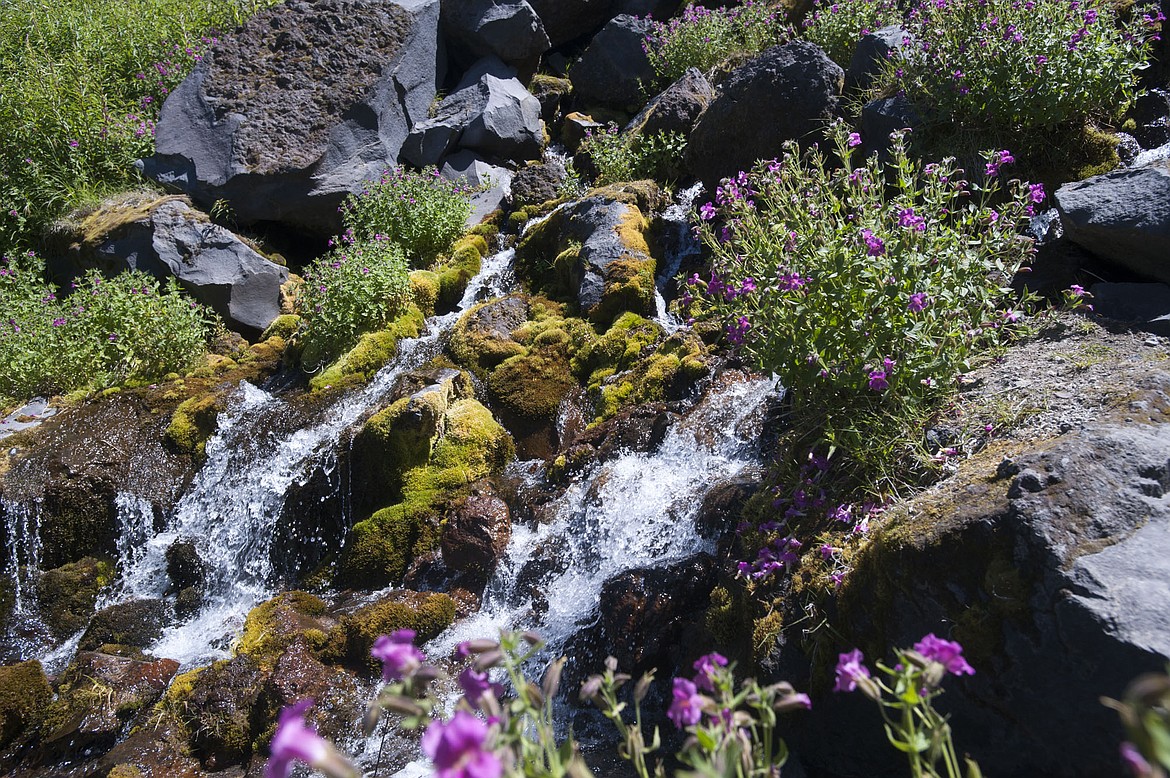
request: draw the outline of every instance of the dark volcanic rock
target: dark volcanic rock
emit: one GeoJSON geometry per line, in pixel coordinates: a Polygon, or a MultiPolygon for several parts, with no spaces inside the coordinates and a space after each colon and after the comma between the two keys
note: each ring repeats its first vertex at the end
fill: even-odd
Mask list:
{"type": "Polygon", "coordinates": [[[656,76],[644,48],[644,40],[651,27],[651,21],[623,14],[611,20],[595,37],[568,74],[576,96],[587,104],[606,106],[624,110],[634,110],[645,103],[643,84],[650,84],[656,76]]]}
{"type": "Polygon", "coordinates": [[[145,599],[126,602],[106,607],[95,614],[78,645],[82,651],[95,650],[106,644],[122,645],[143,648],[147,647],[160,636],[170,610],[162,599],[145,599]]]}
{"type": "Polygon", "coordinates": [[[1097,314],[1114,320],[1132,324],[1138,328],[1155,334],[1170,337],[1170,286],[1162,283],[1097,283],[1090,288],[1094,310],[1097,314]]]}
{"type": "MultiPolygon", "coordinates": [[[[820,671],[830,678],[834,653],[859,646],[871,660],[889,657],[891,646],[908,647],[930,631],[961,643],[976,675],[947,679],[943,709],[950,714],[958,748],[975,756],[987,776],[1108,776],[1121,774],[1116,750],[1124,735],[1116,713],[1097,702],[1101,695],[1120,698],[1130,680],[1142,672],[1163,669],[1170,655],[1170,471],[1169,376],[1155,374],[1118,416],[1060,437],[1023,447],[1006,459],[1000,454],[973,461],[968,471],[919,498],[889,520],[853,560],[854,570],[846,577],[834,626],[844,630],[820,671]]],[[[839,776],[898,774],[899,755],[885,746],[870,701],[824,693],[808,718],[808,728],[794,745],[809,765],[839,776]]],[[[779,670],[799,684],[790,667],[779,670]]]]}
{"type": "Polygon", "coordinates": [[[1060,187],[1054,195],[1067,236],[1074,242],[1098,256],[1155,281],[1170,282],[1170,161],[1163,160],[1150,166],[1111,172],[1060,187]]]}
{"type": "Polygon", "coordinates": [[[511,520],[508,505],[488,488],[480,488],[470,495],[454,504],[448,513],[442,532],[441,544],[443,559],[452,570],[477,574],[485,578],[502,555],[511,536],[511,520]]]}
{"type": "Polygon", "coordinates": [[[143,162],[146,175],[189,194],[206,207],[221,199],[228,201],[239,224],[275,220],[327,235],[340,231],[337,207],[345,197],[395,163],[410,126],[425,117],[441,74],[438,0],[294,0],[256,15],[231,37],[222,39],[166,101],[156,131],[156,156],[143,162]]]}
{"type": "Polygon", "coordinates": [[[203,587],[205,577],[205,566],[198,553],[196,543],[188,539],[182,539],[174,542],[167,549],[165,554],[167,571],[168,576],[178,591],[191,587],[203,587]]]}
{"type": "Polygon", "coordinates": [[[860,39],[849,63],[845,76],[845,91],[869,88],[887,60],[895,56],[901,57],[905,48],[912,42],[911,36],[899,26],[891,25],[866,34],[860,39]]]}
{"type": "Polygon", "coordinates": [[[541,19],[551,43],[555,47],[590,34],[599,28],[611,17],[614,0],[528,0],[541,19]]]}
{"type": "Polygon", "coordinates": [[[624,131],[648,135],[661,132],[675,132],[689,134],[698,118],[715,97],[715,92],[708,81],[698,69],[690,68],[680,78],[651,100],[627,126],[624,131]]]}
{"type": "Polygon", "coordinates": [[[782,143],[787,140],[807,140],[837,111],[844,73],[819,47],[801,40],[767,49],[734,71],[717,89],[717,94],[694,128],[687,147],[687,166],[712,192],[720,178],[750,168],[758,159],[769,159],[780,155],[782,143]]]}
{"type": "Polygon", "coordinates": [[[517,172],[512,180],[510,200],[513,208],[529,205],[537,205],[556,198],[560,186],[568,176],[564,165],[558,160],[554,159],[547,162],[531,165],[517,172]]]}
{"type": "Polygon", "coordinates": [[[467,52],[473,60],[492,55],[521,70],[549,48],[550,42],[540,18],[526,0],[443,0],[441,17],[443,29],[452,48],[467,52]]]}

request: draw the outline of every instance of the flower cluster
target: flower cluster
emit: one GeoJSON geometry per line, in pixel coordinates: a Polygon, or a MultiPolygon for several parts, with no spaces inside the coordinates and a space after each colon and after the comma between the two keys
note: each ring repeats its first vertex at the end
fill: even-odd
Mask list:
{"type": "Polygon", "coordinates": [[[753,53],[791,38],[793,33],[778,8],[759,0],[747,0],[742,5],[732,8],[709,9],[701,5],[688,4],[681,14],[666,21],[655,21],[643,44],[651,64],[661,81],[670,82],[678,78],[691,66],[706,72],[736,53],[753,53]]]}
{"type": "Polygon", "coordinates": [[[896,0],[819,0],[804,21],[804,37],[822,48],[830,58],[844,68],[848,67],[857,43],[862,37],[884,26],[898,22],[901,17],[896,0]]]}

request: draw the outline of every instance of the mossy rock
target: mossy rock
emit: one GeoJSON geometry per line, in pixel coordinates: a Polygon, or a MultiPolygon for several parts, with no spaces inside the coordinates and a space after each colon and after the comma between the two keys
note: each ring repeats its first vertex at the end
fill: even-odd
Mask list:
{"type": "Polygon", "coordinates": [[[266,341],[275,337],[283,339],[285,341],[289,340],[297,331],[302,321],[300,316],[293,314],[282,314],[272,321],[260,336],[260,342],[266,341]]]}
{"type": "Polygon", "coordinates": [[[164,623],[168,615],[168,608],[164,600],[153,599],[131,601],[110,606],[99,611],[92,618],[78,645],[80,651],[98,650],[104,644],[120,644],[138,647],[148,646],[161,635],[164,623]]]}
{"type": "Polygon", "coordinates": [[[488,250],[485,240],[480,235],[470,235],[457,242],[452,251],[450,258],[438,272],[439,287],[436,310],[442,312],[453,310],[461,300],[471,279],[481,271],[483,259],[487,256],[488,250]]]}
{"type": "Polygon", "coordinates": [[[423,314],[416,306],[411,305],[408,310],[383,329],[363,335],[356,346],[310,380],[310,388],[314,391],[343,388],[367,382],[378,371],[394,358],[400,339],[418,337],[426,323],[423,314]]]}
{"type": "Polygon", "coordinates": [[[335,650],[342,649],[344,653],[336,658],[371,671],[377,668],[377,662],[370,655],[370,651],[378,637],[402,629],[410,629],[416,631],[416,643],[420,644],[436,637],[454,622],[456,610],[455,601],[446,593],[424,593],[401,591],[392,594],[386,599],[341,617],[331,644],[335,650]]]}
{"type": "Polygon", "coordinates": [[[249,656],[263,668],[271,668],[288,647],[297,639],[311,630],[319,632],[331,625],[326,619],[326,604],[320,598],[302,591],[289,591],[281,594],[253,608],[246,617],[243,633],[236,646],[236,653],[249,656]]]}
{"type": "MultiPolygon", "coordinates": [[[[514,356],[506,360],[490,373],[488,387],[494,399],[509,413],[522,418],[547,420],[554,417],[562,400],[577,384],[572,374],[566,357],[553,350],[514,356]]],[[[569,337],[560,331],[566,343],[569,337]]]]}
{"type": "Polygon", "coordinates": [[[627,312],[618,317],[605,333],[590,343],[575,356],[572,366],[574,372],[587,382],[589,388],[598,388],[601,379],[615,373],[627,370],[634,366],[648,348],[659,342],[664,336],[664,331],[660,325],[633,312],[627,312]],[[605,371],[603,376],[594,375],[599,371],[605,371]]]}
{"type": "Polygon", "coordinates": [[[106,778],[145,778],[140,769],[135,765],[123,763],[116,765],[107,773],[106,778]]]}
{"type": "Polygon", "coordinates": [[[440,291],[440,283],[438,274],[432,271],[424,270],[415,270],[410,273],[411,296],[415,306],[426,316],[434,315],[440,291]]]}
{"type": "Polygon", "coordinates": [[[218,415],[223,408],[224,402],[216,393],[208,393],[189,398],[181,403],[175,410],[165,433],[165,438],[177,451],[199,457],[204,455],[207,440],[213,435],[217,427],[218,415]]]}
{"type": "Polygon", "coordinates": [[[456,362],[484,377],[486,372],[510,357],[525,353],[525,347],[513,339],[511,333],[523,325],[528,319],[530,308],[527,297],[523,295],[511,295],[500,299],[475,305],[463,315],[452,330],[448,344],[448,350],[456,362]]]}
{"type": "Polygon", "coordinates": [[[37,600],[42,618],[56,636],[61,639],[68,637],[85,627],[93,613],[95,603],[100,592],[112,583],[114,576],[114,567],[111,563],[92,557],[82,559],[45,572],[37,583],[37,600]]]}
{"type": "Polygon", "coordinates": [[[0,747],[6,746],[26,729],[39,723],[53,698],[53,691],[39,661],[32,660],[17,664],[0,667],[0,747]]]}
{"type": "Polygon", "coordinates": [[[213,771],[244,762],[251,756],[259,722],[254,721],[253,711],[262,692],[265,671],[249,657],[238,656],[231,659],[216,662],[191,679],[189,690],[181,699],[180,718],[188,733],[193,750],[207,769],[213,771]]]}

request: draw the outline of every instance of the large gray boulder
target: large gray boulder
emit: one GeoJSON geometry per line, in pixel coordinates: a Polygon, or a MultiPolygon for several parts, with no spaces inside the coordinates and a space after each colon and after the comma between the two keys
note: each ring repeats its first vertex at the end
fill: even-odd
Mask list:
{"type": "Polygon", "coordinates": [[[490,214],[500,208],[505,199],[509,197],[513,176],[512,171],[485,161],[470,150],[462,150],[445,159],[440,172],[444,178],[454,181],[462,180],[477,190],[472,195],[472,208],[467,221],[469,227],[479,224],[490,214]]]}
{"type": "Polygon", "coordinates": [[[221,199],[229,202],[240,225],[272,220],[326,235],[340,231],[339,203],[396,162],[410,126],[427,115],[445,59],[439,50],[439,0],[292,0],[254,16],[233,35],[224,37],[165,102],[156,130],[156,155],[140,163],[147,176],[188,194],[206,207],[221,199]]]}
{"type": "Polygon", "coordinates": [[[529,0],[531,5],[540,17],[553,47],[584,37],[596,31],[612,17],[613,13],[614,0],[529,0]]]}
{"type": "Polygon", "coordinates": [[[443,0],[441,18],[444,32],[452,48],[470,55],[473,60],[493,55],[519,69],[527,66],[548,49],[550,42],[542,22],[527,0],[443,0]]]}
{"type": "Polygon", "coordinates": [[[469,149],[502,159],[521,161],[538,157],[544,144],[539,101],[526,90],[517,78],[515,70],[495,57],[486,57],[467,72],[454,91],[437,106],[433,117],[417,124],[410,133],[403,146],[402,155],[405,160],[417,166],[436,164],[445,156],[458,148],[469,149]]]}
{"type": "Polygon", "coordinates": [[[623,14],[610,21],[593,39],[580,58],[568,73],[576,97],[585,104],[603,106],[632,111],[641,107],[647,101],[644,86],[649,86],[655,80],[655,73],[644,48],[645,37],[651,28],[650,20],[623,14]]]}
{"type": "Polygon", "coordinates": [[[715,97],[715,91],[701,72],[696,68],[690,68],[682,76],[654,98],[630,121],[624,131],[650,135],[661,132],[675,132],[689,134],[698,118],[715,97]]]}
{"type": "MultiPolygon", "coordinates": [[[[1141,672],[1161,670],[1170,658],[1170,441],[1166,401],[1170,374],[1148,376],[1113,417],[1052,439],[1000,448],[995,454],[968,462],[956,477],[895,511],[851,562],[833,622],[841,634],[819,647],[829,659],[819,671],[829,678],[836,654],[859,646],[870,662],[891,657],[891,647],[908,647],[929,632],[961,642],[975,675],[946,679],[940,708],[950,715],[957,748],[974,756],[987,776],[1121,776],[1117,748],[1124,736],[1117,714],[1099,703],[1100,695],[1120,699],[1128,682],[1141,672]]],[[[814,694],[817,701],[795,746],[807,765],[840,776],[900,775],[905,772],[905,759],[885,743],[876,706],[859,695],[814,694]]]]}
{"type": "Polygon", "coordinates": [[[1054,196],[1067,236],[1075,243],[1103,259],[1115,263],[1151,280],[1170,283],[1170,161],[1162,160],[1145,167],[1115,171],[1059,187],[1054,196]]]}
{"type": "Polygon", "coordinates": [[[843,71],[818,47],[803,40],[768,48],[738,68],[717,88],[717,95],[700,118],[690,136],[686,157],[687,166],[712,192],[721,178],[752,167],[757,160],[778,157],[784,141],[809,139],[836,113],[844,77],[843,71]]]}

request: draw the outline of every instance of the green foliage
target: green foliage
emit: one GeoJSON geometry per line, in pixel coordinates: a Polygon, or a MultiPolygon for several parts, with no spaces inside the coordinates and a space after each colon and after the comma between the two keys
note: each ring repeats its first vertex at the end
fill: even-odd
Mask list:
{"type": "Polygon", "coordinates": [[[1010,335],[1019,316],[1005,300],[1008,283],[1031,249],[1017,234],[1033,205],[1044,197],[1041,187],[1012,182],[1007,193],[1001,192],[999,168],[1011,160],[1007,152],[987,153],[987,173],[979,184],[963,180],[950,160],[924,166],[908,157],[900,135],[894,135],[891,164],[883,167],[874,156],[853,170],[851,145],[860,141],[838,124],[831,129],[844,170],[829,168],[824,155],[815,148],[803,155],[790,143],[781,158],[728,181],[718,192],[719,209],[708,202],[701,210],[700,236],[714,254],[710,281],[689,281],[724,325],[727,337],[766,370],[778,373],[789,392],[796,428],[811,446],[820,441],[843,452],[869,476],[883,481],[900,461],[907,430],[955,386],[957,376],[1010,335]],[[712,223],[718,214],[725,226],[721,232],[712,223]]]}
{"type": "Polygon", "coordinates": [[[901,15],[895,0],[820,0],[804,23],[804,38],[821,47],[832,60],[843,67],[848,67],[857,43],[862,36],[887,25],[901,22],[901,15]]]}
{"type": "Polygon", "coordinates": [[[379,181],[373,182],[359,195],[348,198],[343,206],[343,220],[355,240],[364,242],[381,238],[399,244],[413,264],[426,264],[450,248],[454,240],[464,233],[466,221],[470,213],[470,188],[464,183],[447,181],[433,167],[418,173],[398,168],[386,172],[379,181]]]}
{"type": "Polygon", "coordinates": [[[581,153],[587,154],[598,170],[597,184],[602,185],[650,178],[662,182],[670,182],[679,178],[682,173],[682,162],[686,147],[686,136],[678,132],[661,132],[645,135],[620,133],[616,125],[611,123],[606,129],[595,133],[591,130],[586,130],[586,138],[581,147],[581,153]]]}
{"type": "Polygon", "coordinates": [[[1122,758],[1131,773],[1139,778],[1165,778],[1170,772],[1170,667],[1163,673],[1147,673],[1137,677],[1127,686],[1123,702],[1102,697],[1103,704],[1117,711],[1126,730],[1128,740],[1120,747],[1122,758]]]}
{"type": "Polygon", "coordinates": [[[25,242],[63,212],[90,198],[126,185],[134,179],[133,160],[153,152],[153,128],[164,99],[214,41],[215,29],[232,29],[258,10],[273,3],[267,0],[127,0],[113,3],[96,0],[65,0],[50,3],[10,0],[0,15],[0,134],[5,138],[0,150],[0,252],[25,242]]]}
{"type": "Polygon", "coordinates": [[[303,348],[301,359],[307,370],[314,371],[334,360],[355,344],[362,334],[381,328],[405,310],[411,299],[411,289],[406,260],[400,246],[381,237],[353,240],[348,232],[340,245],[316,260],[305,270],[305,284],[296,304],[303,323],[299,338],[303,348]]]}
{"type": "Polygon", "coordinates": [[[655,22],[643,43],[650,62],[661,82],[673,82],[692,66],[706,73],[735,54],[754,53],[791,38],[791,29],[786,23],[782,9],[766,3],[747,0],[743,5],[732,8],[708,9],[702,6],[688,5],[681,15],[666,21],[655,22]]]}
{"type": "Polygon", "coordinates": [[[885,78],[887,89],[903,90],[927,119],[995,132],[1006,138],[1023,131],[1051,129],[1092,118],[1109,119],[1123,111],[1135,94],[1137,70],[1143,68],[1148,52],[1148,37],[1159,20],[1156,16],[1121,15],[1116,4],[1092,0],[1078,4],[1060,0],[1036,0],[1023,4],[1008,0],[948,0],[938,3],[922,3],[909,13],[904,26],[915,37],[914,56],[889,64],[885,78]]]}
{"type": "Polygon", "coordinates": [[[153,277],[140,272],[127,272],[108,280],[92,270],[61,300],[52,287],[43,283],[31,263],[0,265],[0,379],[0,398],[21,399],[32,395],[58,393],[81,388],[100,388],[130,381],[149,381],[170,373],[186,371],[206,351],[210,314],[181,294],[172,278],[163,288],[153,277]]]}

